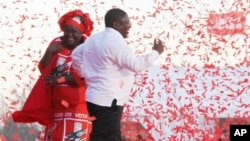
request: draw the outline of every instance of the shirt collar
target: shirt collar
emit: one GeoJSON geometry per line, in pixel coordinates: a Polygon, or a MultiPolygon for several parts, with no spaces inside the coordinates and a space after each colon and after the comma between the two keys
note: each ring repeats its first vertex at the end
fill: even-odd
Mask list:
{"type": "Polygon", "coordinates": [[[115,34],[115,36],[119,37],[123,39],[123,37],[120,32],[119,32],[113,28],[109,27],[105,27],[105,31],[108,32],[115,34]]]}

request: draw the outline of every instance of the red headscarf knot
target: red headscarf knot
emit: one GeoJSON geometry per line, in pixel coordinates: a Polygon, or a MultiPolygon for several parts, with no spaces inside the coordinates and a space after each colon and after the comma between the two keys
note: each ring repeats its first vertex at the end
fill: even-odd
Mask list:
{"type": "Polygon", "coordinates": [[[71,11],[65,14],[58,20],[58,24],[59,24],[61,30],[63,30],[63,28],[67,25],[73,26],[77,28],[82,32],[80,33],[87,35],[85,36],[90,36],[93,29],[93,22],[90,18],[88,13],[84,13],[80,10],[73,10],[75,11],[71,11]]]}

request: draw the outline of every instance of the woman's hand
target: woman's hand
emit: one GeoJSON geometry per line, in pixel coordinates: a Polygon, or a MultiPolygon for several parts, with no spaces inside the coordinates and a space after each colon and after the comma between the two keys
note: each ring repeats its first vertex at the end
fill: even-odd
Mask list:
{"type": "Polygon", "coordinates": [[[53,55],[55,53],[56,53],[60,52],[61,48],[61,44],[59,43],[57,44],[50,45],[49,47],[48,47],[46,52],[47,52],[53,55]]]}
{"type": "Polygon", "coordinates": [[[40,63],[42,67],[43,68],[44,68],[48,65],[52,58],[54,54],[60,52],[61,48],[61,44],[57,43],[59,44],[54,44],[49,46],[46,51],[44,55],[40,61],[40,63]]]}
{"type": "Polygon", "coordinates": [[[51,86],[57,84],[57,77],[53,75],[46,74],[41,78],[45,81],[44,82],[47,86],[51,86]]]}
{"type": "Polygon", "coordinates": [[[67,84],[71,86],[78,86],[78,85],[73,76],[72,75],[62,76],[57,76],[46,74],[41,78],[45,81],[44,82],[47,86],[51,86],[61,84],[67,84]]]}

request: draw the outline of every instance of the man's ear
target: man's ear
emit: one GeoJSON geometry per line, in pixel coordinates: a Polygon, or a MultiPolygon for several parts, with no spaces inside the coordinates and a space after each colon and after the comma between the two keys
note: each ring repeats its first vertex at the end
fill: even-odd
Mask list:
{"type": "Polygon", "coordinates": [[[119,29],[120,25],[119,22],[115,21],[113,22],[113,26],[115,29],[119,29]]]}

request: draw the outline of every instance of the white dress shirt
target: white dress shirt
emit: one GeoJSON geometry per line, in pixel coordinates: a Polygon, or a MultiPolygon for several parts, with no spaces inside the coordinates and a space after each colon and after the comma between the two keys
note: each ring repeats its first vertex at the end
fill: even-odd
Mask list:
{"type": "Polygon", "coordinates": [[[86,96],[86,101],[102,106],[111,106],[112,101],[115,97],[117,100],[117,105],[123,106],[127,101],[129,97],[130,93],[134,80],[134,72],[142,71],[152,66],[153,62],[158,58],[159,54],[157,51],[153,50],[149,54],[137,57],[133,54],[132,50],[126,43],[124,39],[120,33],[112,28],[105,28],[105,30],[95,34],[90,37],[82,44],[73,50],[72,55],[72,63],[73,67],[81,77],[84,77],[87,85],[86,96]]]}

